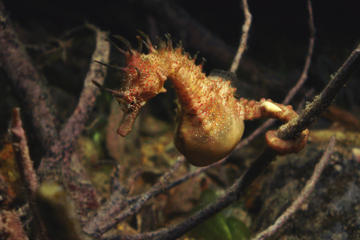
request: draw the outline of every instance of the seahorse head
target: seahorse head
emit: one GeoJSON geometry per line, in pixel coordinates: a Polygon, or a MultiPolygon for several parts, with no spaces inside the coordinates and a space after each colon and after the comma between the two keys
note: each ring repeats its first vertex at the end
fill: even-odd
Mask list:
{"type": "Polygon", "coordinates": [[[166,91],[163,86],[166,78],[161,72],[159,66],[159,59],[155,51],[148,54],[142,54],[132,49],[126,56],[126,67],[122,69],[125,73],[124,83],[120,91],[120,95],[115,96],[124,112],[124,117],[118,129],[118,133],[123,136],[126,136],[131,130],[133,124],[141,108],[152,98],[158,94],[166,91]]]}
{"type": "MultiPolygon", "coordinates": [[[[125,73],[122,86],[120,90],[113,90],[100,87],[106,91],[111,92],[122,108],[124,115],[117,132],[122,136],[126,136],[130,132],[135,121],[142,107],[152,98],[158,94],[166,91],[163,86],[167,76],[164,74],[162,66],[164,62],[163,58],[159,54],[157,50],[152,46],[150,40],[146,39],[145,43],[149,50],[148,54],[141,53],[141,49],[135,50],[131,48],[130,44],[127,43],[128,47],[127,51],[117,48],[125,55],[126,63],[126,67],[120,67],[110,66],[121,70],[125,73]]],[[[121,39],[123,41],[127,40],[121,39]]]]}

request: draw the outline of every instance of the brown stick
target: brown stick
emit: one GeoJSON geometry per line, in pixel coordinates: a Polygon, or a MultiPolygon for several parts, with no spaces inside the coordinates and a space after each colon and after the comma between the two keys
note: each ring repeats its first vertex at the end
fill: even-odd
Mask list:
{"type": "Polygon", "coordinates": [[[345,61],[335,74],[330,77],[330,81],[325,88],[319,95],[315,97],[311,104],[308,104],[298,117],[281,126],[278,131],[278,137],[285,139],[290,139],[296,137],[298,133],[309,127],[317,118],[332,102],[336,96],[339,91],[346,83],[349,79],[348,77],[351,72],[360,64],[360,44],[358,44],[356,48],[352,51],[350,55],[345,61]]]}
{"type": "Polygon", "coordinates": [[[312,58],[315,41],[315,36],[316,32],[314,23],[312,5],[310,0],[307,0],[307,5],[309,17],[308,23],[309,25],[310,35],[308,49],[303,70],[299,79],[295,86],[290,90],[283,102],[283,104],[289,104],[291,100],[303,85],[307,79],[309,70],[311,63],[311,58],[312,58]]]}
{"type": "Polygon", "coordinates": [[[14,108],[12,115],[11,128],[10,128],[13,138],[13,148],[15,153],[16,161],[18,166],[21,179],[24,185],[27,198],[29,203],[30,209],[35,219],[34,223],[38,231],[37,234],[39,234],[40,239],[44,240],[48,239],[46,233],[46,229],[42,219],[39,214],[38,209],[35,203],[35,196],[38,186],[38,182],[36,174],[33,167],[33,163],[31,159],[29,154],[29,150],[28,146],[25,132],[22,126],[22,123],[20,115],[20,108],[14,108]]]}
{"type": "Polygon", "coordinates": [[[274,223],[265,230],[256,235],[252,240],[261,240],[266,239],[274,235],[287,221],[300,207],[309,197],[315,188],[315,186],[319,179],[324,169],[327,165],[329,161],[335,145],[335,136],[331,137],[328,145],[325,151],[320,160],[316,166],[310,179],[309,179],[299,195],[280,217],[278,217],[274,223]]]}
{"type": "Polygon", "coordinates": [[[242,0],[243,10],[245,18],[245,21],[242,27],[242,35],[238,49],[231,66],[230,71],[235,73],[237,70],[242,56],[245,51],[247,46],[247,42],[250,28],[251,27],[252,17],[251,13],[250,13],[248,5],[247,0],[242,0]]]}
{"type": "Polygon", "coordinates": [[[37,176],[33,167],[33,164],[30,158],[28,145],[25,132],[22,126],[22,122],[20,116],[20,109],[18,108],[13,109],[11,127],[11,132],[13,135],[13,146],[16,157],[17,164],[19,168],[20,174],[26,188],[29,196],[33,196],[37,190],[38,184],[37,176]]]}

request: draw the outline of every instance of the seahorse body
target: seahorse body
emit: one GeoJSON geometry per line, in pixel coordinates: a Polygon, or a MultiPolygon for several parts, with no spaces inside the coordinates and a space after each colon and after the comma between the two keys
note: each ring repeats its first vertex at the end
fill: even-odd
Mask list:
{"type": "Polygon", "coordinates": [[[175,138],[175,144],[179,151],[193,164],[197,166],[205,166],[221,159],[231,152],[241,138],[244,130],[244,120],[252,119],[264,116],[276,117],[286,121],[297,115],[292,109],[263,99],[259,102],[249,101],[243,99],[237,100],[234,96],[235,89],[231,87],[230,81],[225,80],[218,76],[206,76],[202,71],[202,65],[195,65],[195,59],[190,58],[188,54],[183,52],[181,47],[173,48],[171,40],[161,43],[159,48],[155,49],[148,39],[145,43],[149,49],[149,54],[142,54],[136,50],[130,49],[125,53],[127,65],[123,70],[127,73],[124,87],[114,95],[121,104],[125,113],[124,118],[118,129],[119,135],[126,136],[130,131],[133,123],[141,107],[149,100],[161,92],[165,92],[164,83],[167,79],[171,81],[175,89],[180,103],[175,138]],[[265,102],[273,107],[271,111],[264,104],[265,102]],[[282,117],[279,117],[279,110],[281,113],[282,117]]]}

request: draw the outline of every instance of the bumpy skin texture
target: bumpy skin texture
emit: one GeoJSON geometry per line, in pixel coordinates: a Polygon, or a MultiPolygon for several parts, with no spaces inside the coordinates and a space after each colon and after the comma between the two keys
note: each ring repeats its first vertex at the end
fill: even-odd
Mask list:
{"type": "MultiPolygon", "coordinates": [[[[175,138],[175,144],[178,149],[194,166],[206,166],[221,159],[230,153],[241,139],[244,129],[243,120],[250,120],[262,117],[268,117],[277,118],[285,122],[297,116],[291,107],[275,103],[270,100],[251,101],[234,98],[235,89],[231,87],[230,82],[218,76],[206,76],[202,71],[202,65],[195,65],[195,59],[190,58],[188,54],[183,52],[181,47],[173,48],[171,40],[161,43],[157,50],[147,38],[145,43],[149,50],[149,54],[144,54],[132,49],[124,52],[127,64],[125,68],[126,78],[123,88],[112,92],[123,108],[125,115],[119,127],[118,133],[125,137],[131,130],[132,125],[141,108],[149,100],[158,94],[166,91],[163,86],[167,78],[171,81],[175,89],[180,103],[175,138]]],[[[300,151],[306,144],[308,132],[306,129],[298,139],[286,141],[279,139],[273,131],[266,135],[269,146],[283,154],[300,151]]]]}

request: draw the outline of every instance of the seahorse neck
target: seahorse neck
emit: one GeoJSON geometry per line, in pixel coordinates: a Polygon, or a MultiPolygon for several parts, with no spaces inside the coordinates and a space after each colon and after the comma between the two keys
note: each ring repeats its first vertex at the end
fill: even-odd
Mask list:
{"type": "Polygon", "coordinates": [[[168,54],[166,63],[167,67],[167,77],[172,83],[175,89],[178,98],[181,105],[181,110],[185,113],[196,115],[200,114],[202,110],[208,99],[205,99],[207,96],[206,92],[208,89],[210,82],[206,81],[206,76],[202,71],[201,66],[194,64],[194,60],[189,59],[189,57],[177,51],[172,51],[171,54],[168,54]]]}

